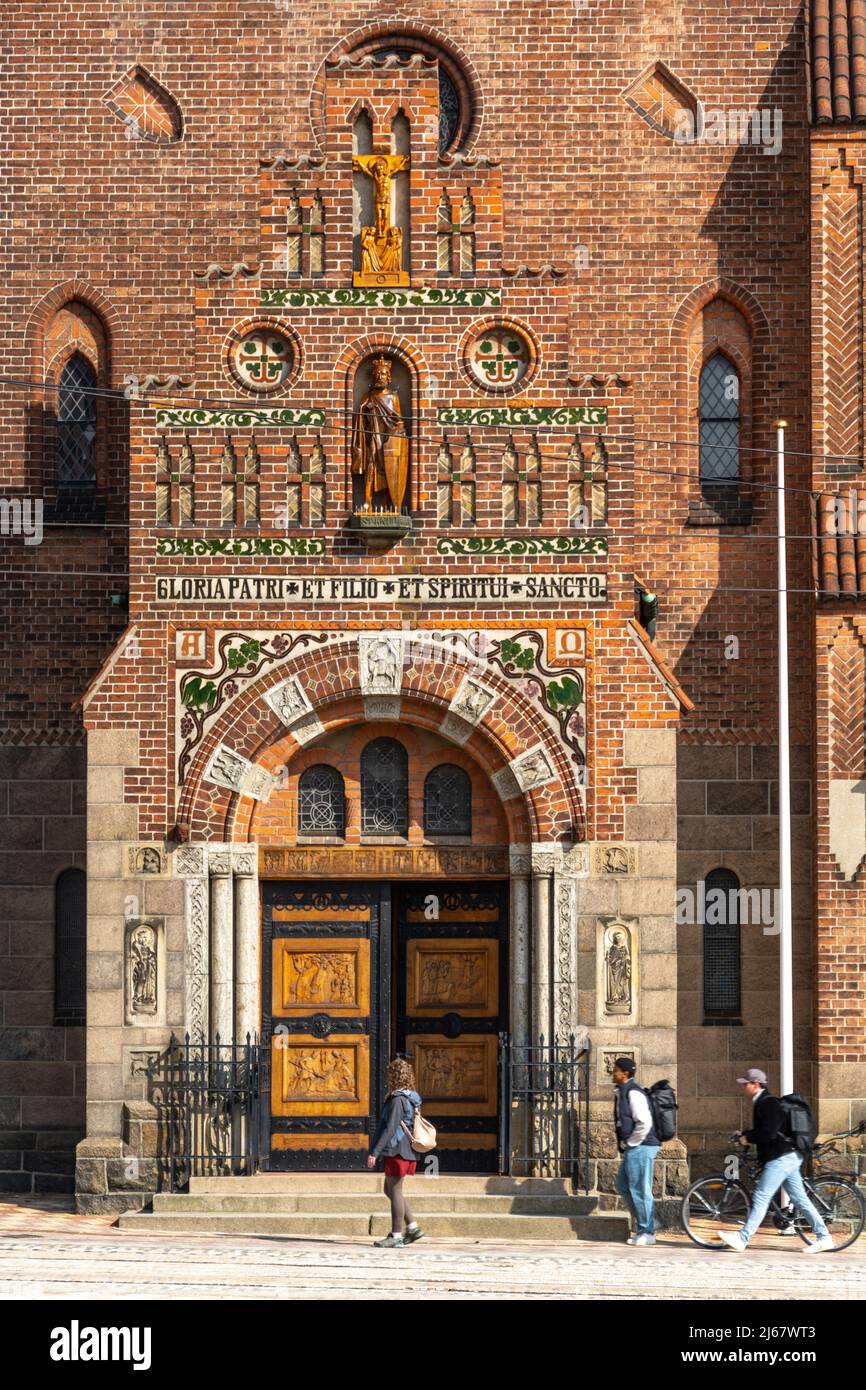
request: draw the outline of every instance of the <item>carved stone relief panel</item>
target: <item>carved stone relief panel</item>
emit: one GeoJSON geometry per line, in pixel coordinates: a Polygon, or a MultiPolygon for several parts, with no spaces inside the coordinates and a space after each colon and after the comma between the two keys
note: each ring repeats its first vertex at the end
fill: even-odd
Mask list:
{"type": "Polygon", "coordinates": [[[638,950],[637,919],[626,919],[618,917],[604,917],[597,921],[597,1020],[600,1025],[631,1026],[637,1023],[638,1009],[638,950]]]}
{"type": "Polygon", "coordinates": [[[125,922],[124,963],[125,967],[124,1020],[126,1024],[138,1026],[156,1026],[164,1023],[166,1006],[165,957],[165,923],[162,917],[133,918],[125,922]]]}

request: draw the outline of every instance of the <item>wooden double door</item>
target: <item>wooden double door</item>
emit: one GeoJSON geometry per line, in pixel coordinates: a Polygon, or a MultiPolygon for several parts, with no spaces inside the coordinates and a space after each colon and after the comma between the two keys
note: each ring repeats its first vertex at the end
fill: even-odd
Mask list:
{"type": "Polygon", "coordinates": [[[407,1055],[413,1063],[426,1114],[436,1126],[440,1141],[436,1154],[442,1172],[495,1172],[498,1158],[498,1033],[507,1027],[507,883],[404,883],[298,881],[263,885],[263,1039],[270,1043],[270,1168],[275,1169],[341,1169],[362,1167],[386,1096],[385,1067],[394,1055],[407,1055]]]}

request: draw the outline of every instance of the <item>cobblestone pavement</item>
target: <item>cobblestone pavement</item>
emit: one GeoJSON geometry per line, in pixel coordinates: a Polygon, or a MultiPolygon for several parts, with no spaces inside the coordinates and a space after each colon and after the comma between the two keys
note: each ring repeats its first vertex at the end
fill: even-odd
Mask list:
{"type": "Polygon", "coordinates": [[[423,1299],[457,1297],[476,1299],[608,1299],[613,1298],[839,1300],[866,1299],[866,1238],[853,1250],[830,1256],[805,1256],[800,1241],[769,1237],[745,1255],[700,1251],[681,1236],[662,1236],[655,1248],[637,1249],[607,1243],[565,1243],[446,1240],[426,1241],[404,1251],[378,1251],[368,1241],[169,1235],[119,1231],[106,1217],[77,1217],[60,1202],[43,1199],[37,1202],[0,1202],[0,1298],[309,1299],[423,1299]]]}

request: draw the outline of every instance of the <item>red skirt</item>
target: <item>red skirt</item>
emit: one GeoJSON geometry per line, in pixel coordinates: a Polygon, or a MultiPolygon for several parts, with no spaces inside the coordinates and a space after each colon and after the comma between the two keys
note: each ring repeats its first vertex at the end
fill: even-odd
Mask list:
{"type": "Polygon", "coordinates": [[[416,1169],[416,1160],[408,1160],[398,1156],[393,1157],[386,1157],[384,1161],[384,1175],[401,1178],[415,1173],[416,1169]]]}

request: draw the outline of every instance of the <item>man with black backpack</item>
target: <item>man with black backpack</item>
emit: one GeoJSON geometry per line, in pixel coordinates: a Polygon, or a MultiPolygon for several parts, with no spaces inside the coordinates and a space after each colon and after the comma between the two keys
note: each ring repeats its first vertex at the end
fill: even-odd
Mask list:
{"type": "Polygon", "coordinates": [[[616,1091],[614,1118],[618,1149],[622,1157],[616,1180],[616,1189],[625,1201],[635,1223],[635,1230],[626,1243],[635,1246],[655,1245],[656,1241],[654,1217],[653,1180],[654,1164],[660,1145],[647,1095],[634,1079],[635,1063],[630,1057],[617,1057],[614,1063],[612,1076],[616,1091]]]}
{"type": "Polygon", "coordinates": [[[801,1120],[803,1108],[810,1109],[802,1097],[794,1094],[781,1099],[769,1094],[766,1073],[757,1068],[749,1068],[737,1081],[743,1093],[751,1099],[753,1126],[738,1136],[741,1145],[756,1144],[758,1160],[762,1165],[759,1181],[753,1194],[749,1217],[739,1232],[720,1232],[721,1240],[736,1251],[743,1252],[763,1220],[775,1193],[783,1186],[796,1207],[806,1216],[818,1239],[803,1248],[807,1254],[834,1249],[833,1239],[806,1193],[801,1174],[803,1152],[798,1146],[798,1134],[805,1133],[801,1120]],[[793,1124],[788,1112],[794,1112],[793,1124]]]}

